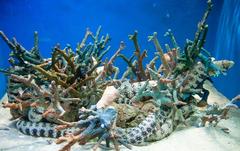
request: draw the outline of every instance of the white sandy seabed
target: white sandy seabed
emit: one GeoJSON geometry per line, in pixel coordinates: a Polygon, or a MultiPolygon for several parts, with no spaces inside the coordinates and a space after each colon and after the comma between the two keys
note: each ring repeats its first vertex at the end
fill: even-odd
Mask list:
{"type": "MultiPolygon", "coordinates": [[[[132,150],[135,151],[240,151],[240,110],[236,110],[229,113],[230,119],[226,120],[222,120],[217,127],[203,127],[199,128],[195,127],[182,127],[178,130],[174,132],[168,137],[160,141],[152,143],[146,146],[136,147],[134,146],[132,150]],[[221,128],[226,128],[230,129],[230,133],[225,133],[221,128]]],[[[17,131],[14,126],[14,122],[10,121],[11,116],[8,109],[4,109],[0,105],[0,151],[56,151],[60,149],[62,145],[56,145],[53,139],[45,138],[38,138],[24,135],[17,131]]],[[[205,87],[210,90],[210,94],[208,102],[212,103],[216,102],[219,104],[223,104],[229,100],[218,92],[212,85],[208,83],[205,87]]],[[[91,150],[92,144],[86,144],[88,145],[81,146],[77,145],[73,146],[72,151],[84,151],[91,150]]],[[[127,151],[128,150],[121,146],[121,150],[127,151]]],[[[6,97],[2,100],[6,99],[6,97]]]]}

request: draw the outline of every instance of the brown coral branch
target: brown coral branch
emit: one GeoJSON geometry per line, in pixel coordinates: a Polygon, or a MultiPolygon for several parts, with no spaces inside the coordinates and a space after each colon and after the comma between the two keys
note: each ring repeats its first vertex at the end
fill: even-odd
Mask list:
{"type": "Polygon", "coordinates": [[[137,36],[138,32],[136,31],[135,30],[134,34],[129,36],[129,39],[133,41],[135,47],[135,51],[134,53],[137,58],[138,64],[137,62],[138,67],[138,71],[139,73],[137,74],[138,78],[139,81],[146,80],[147,78],[147,76],[146,76],[144,68],[142,63],[145,56],[146,58],[147,54],[146,56],[147,51],[145,50],[141,55],[140,47],[138,43],[137,36]]]}
{"type": "Polygon", "coordinates": [[[22,76],[15,75],[11,74],[10,78],[14,80],[22,83],[33,88],[41,97],[46,97],[50,95],[50,93],[46,91],[43,91],[33,80],[34,76],[30,76],[29,74],[28,78],[25,78],[22,76]]]}
{"type": "Polygon", "coordinates": [[[78,82],[77,87],[83,86],[85,84],[90,81],[95,79],[95,76],[89,76],[84,79],[79,81],[79,84],[78,82]]]}
{"type": "Polygon", "coordinates": [[[67,85],[63,80],[59,79],[57,75],[55,75],[57,74],[49,71],[47,71],[39,66],[36,65],[31,67],[34,67],[32,68],[38,71],[44,75],[50,80],[53,80],[57,82],[57,84],[61,85],[65,87],[68,87],[68,83],[67,85]]]}
{"type": "Polygon", "coordinates": [[[41,64],[38,65],[39,67],[43,67],[50,64],[51,63],[51,59],[49,59],[47,60],[41,64]]]}
{"type": "Polygon", "coordinates": [[[51,84],[51,92],[48,91],[43,89],[36,84],[33,79],[33,76],[29,76],[28,78],[23,78],[25,77],[15,75],[11,75],[11,78],[19,82],[26,84],[26,85],[31,87],[36,91],[39,96],[39,97],[46,98],[44,97],[49,97],[51,101],[49,106],[48,108],[48,112],[50,108],[58,111],[59,112],[61,117],[65,112],[60,103],[61,100],[60,95],[60,87],[56,85],[55,81],[52,81],[51,84]]]}
{"type": "MultiPolygon", "coordinates": [[[[46,76],[46,78],[52,81],[52,80],[56,82],[58,86],[59,85],[60,85],[65,88],[68,88],[69,86],[66,82],[60,79],[55,73],[44,70],[44,69],[37,65],[33,65],[32,67],[34,67],[32,68],[38,71],[44,75],[46,76]]],[[[78,91],[73,88],[68,91],[70,92],[72,96],[76,97],[80,97],[81,95],[78,91]]]]}
{"type": "Polygon", "coordinates": [[[68,94],[69,94],[70,91],[75,90],[75,89],[77,85],[77,79],[74,83],[62,91],[62,95],[65,96],[68,94]]]}
{"type": "Polygon", "coordinates": [[[210,123],[215,122],[215,126],[214,124],[215,127],[219,122],[220,120],[224,119],[228,119],[228,117],[227,116],[230,109],[228,108],[224,108],[226,109],[223,109],[222,113],[219,115],[209,115],[203,116],[201,120],[202,120],[202,125],[205,126],[208,121],[210,123]]]}
{"type": "Polygon", "coordinates": [[[71,134],[66,137],[61,137],[56,140],[56,144],[59,144],[66,141],[68,142],[64,147],[59,150],[60,151],[70,151],[72,146],[81,139],[80,135],[75,136],[72,134],[71,134]]]}
{"type": "Polygon", "coordinates": [[[42,117],[46,118],[47,117],[51,114],[51,115],[55,114],[55,116],[57,116],[56,112],[52,109],[47,109],[42,115],[42,117]]]}
{"type": "Polygon", "coordinates": [[[3,104],[2,102],[3,108],[17,109],[21,109],[22,108],[20,104],[16,103],[3,102],[3,104]]]}
{"type": "Polygon", "coordinates": [[[82,145],[86,144],[87,141],[91,139],[96,137],[97,135],[97,134],[92,136],[88,136],[80,133],[85,129],[80,129],[79,131],[73,134],[69,134],[65,136],[61,137],[58,138],[55,142],[56,144],[60,144],[64,142],[68,142],[67,143],[64,147],[59,150],[60,151],[70,151],[71,147],[76,143],[79,142],[80,145],[82,145]]]}
{"type": "Polygon", "coordinates": [[[17,103],[13,103],[5,102],[2,103],[4,108],[17,109],[19,109],[21,112],[24,108],[31,107],[36,107],[38,104],[38,102],[34,102],[24,101],[19,98],[18,98],[13,95],[10,97],[13,97],[17,103]]]}
{"type": "Polygon", "coordinates": [[[62,121],[61,122],[65,124],[59,125],[55,128],[55,129],[59,131],[65,129],[74,127],[75,124],[73,123],[62,121]]]}
{"type": "Polygon", "coordinates": [[[75,73],[76,69],[74,64],[71,58],[72,57],[69,57],[67,53],[63,50],[61,50],[57,47],[55,47],[54,50],[52,57],[52,63],[53,67],[55,67],[54,64],[55,66],[57,56],[60,55],[65,59],[71,68],[72,72],[75,73]]]}
{"type": "Polygon", "coordinates": [[[110,140],[112,140],[114,147],[116,151],[120,151],[119,144],[115,138],[114,137],[110,140]]]}

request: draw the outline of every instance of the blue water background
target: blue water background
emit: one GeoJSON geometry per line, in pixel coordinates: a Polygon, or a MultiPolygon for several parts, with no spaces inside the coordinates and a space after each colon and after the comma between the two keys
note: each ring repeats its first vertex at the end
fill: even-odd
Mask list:
{"type": "MultiPolygon", "coordinates": [[[[129,57],[134,49],[132,42],[128,40],[128,35],[134,32],[134,30],[138,30],[139,34],[139,41],[142,50],[148,49],[148,56],[146,62],[151,59],[155,50],[152,43],[147,42],[147,36],[156,31],[160,42],[163,47],[165,43],[169,43],[169,40],[163,36],[166,31],[171,28],[180,46],[183,47],[186,38],[193,39],[197,26],[198,21],[201,19],[206,7],[206,1],[202,0],[125,0],[118,1],[107,0],[0,0],[0,30],[2,30],[10,37],[15,36],[17,39],[25,48],[30,49],[33,45],[33,32],[38,31],[39,35],[41,54],[45,57],[50,57],[51,48],[57,43],[60,43],[62,48],[68,44],[75,48],[77,42],[81,41],[87,26],[94,32],[100,24],[104,33],[109,33],[112,38],[110,43],[111,49],[107,56],[110,57],[118,48],[120,41],[125,41],[127,48],[122,52],[129,57]]],[[[240,89],[237,83],[240,79],[239,52],[239,1],[230,0],[226,1],[220,0],[214,0],[214,7],[208,20],[209,30],[205,47],[211,54],[217,58],[233,59],[237,64],[229,73],[227,77],[222,77],[214,81],[216,85],[224,95],[231,98],[240,93],[240,89]]],[[[4,42],[0,39],[0,67],[5,69],[8,65],[8,55],[10,51],[4,42]]],[[[0,90],[0,95],[4,95],[6,83],[6,78],[1,73],[0,78],[1,85],[0,90]]],[[[115,65],[120,67],[121,71],[125,70],[126,65],[121,59],[117,59],[115,65]]]]}
{"type": "MultiPolygon", "coordinates": [[[[240,1],[238,0],[225,0],[222,8],[219,20],[219,23],[217,27],[217,32],[214,52],[214,56],[218,59],[223,59],[225,58],[229,59],[234,60],[235,64],[233,68],[229,71],[227,76],[222,76],[216,79],[214,79],[215,83],[215,85],[218,89],[220,91],[228,97],[230,98],[234,97],[234,95],[240,94],[240,1]]],[[[240,103],[237,104],[240,106],[240,103]]]]}

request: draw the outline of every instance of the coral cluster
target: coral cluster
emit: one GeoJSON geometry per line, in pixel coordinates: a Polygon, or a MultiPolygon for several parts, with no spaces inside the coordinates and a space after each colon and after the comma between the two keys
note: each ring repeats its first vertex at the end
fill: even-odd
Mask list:
{"type": "Polygon", "coordinates": [[[0,31],[0,35],[12,51],[10,55],[9,62],[11,66],[8,69],[0,71],[8,76],[8,86],[7,93],[9,98],[8,102],[4,102],[4,107],[10,108],[13,119],[19,119],[16,126],[21,131],[26,134],[38,136],[57,137],[56,144],[68,142],[61,150],[70,150],[71,146],[78,142],[82,145],[97,138],[97,142],[92,149],[95,150],[98,148],[102,141],[106,140],[107,148],[112,142],[116,150],[120,150],[119,144],[123,145],[130,149],[132,145],[142,145],[148,142],[159,140],[171,134],[179,124],[186,124],[186,119],[190,116],[195,115],[200,121],[199,125],[205,126],[207,122],[216,124],[222,119],[226,119],[229,108],[238,108],[233,104],[236,99],[221,107],[214,105],[208,105],[207,100],[209,93],[203,86],[205,80],[210,80],[211,76],[217,76],[226,72],[234,63],[227,60],[217,61],[213,60],[208,51],[203,48],[206,38],[208,27],[206,20],[212,8],[212,2],[209,0],[207,9],[201,21],[200,21],[193,41],[187,40],[183,50],[179,47],[171,30],[166,31],[165,36],[169,37],[172,43],[172,49],[169,44],[165,44],[167,52],[164,52],[157,38],[156,32],[149,36],[149,40],[154,43],[156,50],[155,55],[148,64],[144,65],[143,60],[147,55],[147,50],[141,52],[137,37],[137,31],[128,38],[133,41],[135,48],[134,53],[130,58],[120,53],[125,47],[123,42],[121,42],[119,48],[109,60],[103,60],[104,56],[109,50],[111,46],[107,46],[110,39],[108,35],[104,36],[100,36],[101,26],[94,35],[88,28],[82,41],[77,46],[75,50],[69,45],[62,49],[59,44],[54,47],[51,58],[46,59],[41,57],[38,45],[38,35],[36,31],[34,34],[34,47],[30,50],[26,50],[14,37],[11,42],[4,33],[0,31]],[[119,68],[113,65],[116,57],[124,59],[128,66],[121,78],[118,78],[119,68]],[[194,95],[198,95],[201,100],[195,99],[194,95]],[[157,64],[158,61],[162,63],[158,68],[157,64]],[[200,111],[199,107],[203,107],[200,111]]]}
{"type": "MultiPolygon", "coordinates": [[[[14,118],[27,115],[28,109],[37,106],[44,106],[45,110],[43,114],[46,118],[54,113],[59,116],[68,116],[68,113],[77,113],[71,117],[66,117],[67,120],[72,121],[76,120],[79,108],[88,106],[95,103],[101,96],[103,91],[107,85],[107,81],[105,81],[112,73],[112,65],[111,65],[115,58],[114,57],[104,66],[103,71],[97,72],[96,70],[102,62],[102,58],[108,51],[110,47],[106,46],[109,40],[109,36],[107,35],[99,38],[100,31],[100,27],[95,35],[87,29],[87,31],[81,43],[78,44],[75,53],[69,45],[62,50],[61,50],[59,45],[55,46],[52,53],[52,57],[44,60],[40,55],[38,47],[38,37],[36,32],[34,36],[35,37],[33,50],[28,51],[14,39],[12,43],[2,32],[0,34],[11,50],[12,50],[9,61],[12,66],[8,69],[2,71],[9,76],[8,89],[9,103],[4,105],[11,108],[14,113],[14,118]],[[89,39],[94,41],[92,43],[86,44],[84,43],[89,39]]],[[[120,51],[123,47],[121,44],[120,51]]]]}

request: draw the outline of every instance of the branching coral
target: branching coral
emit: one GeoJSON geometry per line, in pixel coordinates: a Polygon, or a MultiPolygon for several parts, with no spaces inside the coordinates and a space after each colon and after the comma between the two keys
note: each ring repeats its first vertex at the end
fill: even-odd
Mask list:
{"type": "Polygon", "coordinates": [[[119,54],[125,47],[125,44],[122,42],[121,41],[119,48],[115,53],[110,59],[107,63],[105,63],[102,70],[96,79],[97,82],[99,79],[103,79],[107,76],[106,75],[110,74],[110,76],[113,72],[114,74],[115,72],[114,77],[113,79],[116,79],[119,72],[119,69],[118,68],[113,66],[113,63],[116,58],[119,54]]]}
{"type": "Polygon", "coordinates": [[[137,68],[138,70],[136,72],[138,79],[138,80],[143,81],[141,80],[146,80],[146,76],[144,70],[143,63],[143,59],[147,56],[147,52],[145,49],[141,54],[140,49],[140,47],[138,43],[137,36],[137,31],[135,31],[134,34],[129,36],[129,39],[133,41],[135,48],[136,49],[134,53],[137,58],[137,68]]]}
{"type": "Polygon", "coordinates": [[[177,66],[174,70],[174,72],[178,74],[181,72],[183,72],[188,69],[195,64],[200,53],[204,46],[208,28],[208,26],[206,23],[207,18],[212,8],[212,4],[211,0],[209,0],[207,9],[204,14],[202,20],[199,22],[197,31],[196,31],[194,40],[192,41],[187,40],[186,43],[184,50],[184,54],[178,59],[178,63],[179,62],[177,66]]]}
{"type": "Polygon", "coordinates": [[[156,48],[161,59],[161,61],[164,67],[164,72],[166,77],[169,73],[170,72],[170,68],[165,57],[162,49],[160,45],[158,40],[157,39],[157,33],[155,33],[157,32],[153,33],[153,36],[149,36],[149,41],[153,41],[156,48]]]}
{"type": "Polygon", "coordinates": [[[217,104],[209,105],[205,111],[206,112],[201,113],[200,111],[201,123],[199,123],[203,126],[204,126],[208,123],[214,123],[214,127],[215,126],[223,119],[228,119],[228,113],[230,110],[231,109],[239,109],[239,108],[235,103],[239,101],[240,101],[240,100],[239,96],[234,97],[231,101],[227,103],[223,106],[221,107],[218,105],[217,104]]]}
{"type": "MultiPolygon", "coordinates": [[[[68,142],[61,150],[69,150],[75,143],[84,144],[98,137],[97,144],[92,148],[96,150],[104,139],[107,145],[112,142],[116,150],[119,150],[119,144],[124,145],[130,149],[130,144],[137,145],[144,144],[148,141],[153,140],[159,140],[167,136],[176,128],[178,124],[185,123],[186,118],[194,111],[193,108],[201,102],[206,106],[209,93],[203,86],[204,82],[212,76],[216,76],[228,70],[234,63],[230,61],[213,61],[208,51],[203,48],[205,43],[208,27],[206,20],[212,7],[211,1],[209,0],[207,9],[201,21],[200,21],[193,41],[187,40],[185,48],[181,49],[178,45],[172,32],[169,29],[164,36],[169,36],[172,43],[173,49],[170,45],[165,44],[167,52],[164,52],[157,38],[157,33],[155,32],[149,37],[149,41],[153,41],[155,47],[157,51],[149,63],[145,66],[143,62],[144,58],[147,57],[147,50],[141,52],[136,31],[128,38],[133,41],[135,49],[134,54],[129,58],[121,53],[125,46],[121,41],[119,48],[109,60],[103,58],[110,48],[107,45],[110,39],[108,35],[100,37],[101,26],[94,35],[88,28],[80,44],[79,42],[75,51],[68,45],[62,49],[59,44],[54,47],[51,58],[45,59],[41,57],[38,45],[38,35],[36,31],[34,34],[34,46],[29,52],[17,42],[15,38],[11,42],[2,31],[0,35],[12,51],[10,59],[11,67],[6,70],[0,70],[9,76],[8,90],[9,102],[4,103],[4,107],[10,108],[14,118],[23,117],[21,120],[26,120],[37,123],[40,122],[47,122],[59,124],[55,131],[60,134],[60,130],[64,130],[68,128],[76,128],[74,132],[58,138],[56,142],[58,144],[68,142]],[[120,80],[118,78],[119,68],[113,65],[117,57],[121,58],[127,63],[128,67],[120,80]],[[196,93],[201,98],[200,102],[192,98],[196,93]],[[126,122],[121,124],[123,128],[116,124],[120,122],[126,122]],[[156,65],[158,60],[162,63],[160,66],[156,65]]],[[[208,122],[217,124],[222,119],[226,119],[228,111],[233,107],[237,108],[233,103],[240,97],[236,97],[222,108],[214,105],[210,106],[198,115],[203,126],[208,122]]],[[[27,122],[22,122],[18,128],[23,128],[27,122]]],[[[31,134],[28,127],[25,132],[31,134]]],[[[53,129],[49,132],[52,136],[53,129]]],[[[42,128],[39,134],[43,133],[42,128]]]]}
{"type": "Polygon", "coordinates": [[[85,119],[79,121],[75,123],[71,124],[71,126],[73,126],[81,128],[80,132],[73,134],[68,135],[64,137],[60,137],[56,142],[58,144],[67,141],[68,143],[61,150],[61,151],[65,151],[71,149],[69,148],[77,142],[81,143],[79,144],[84,144],[90,140],[96,137],[100,137],[97,143],[93,148],[93,150],[96,150],[102,141],[106,139],[109,141],[112,141],[114,145],[116,150],[119,150],[118,143],[114,135],[114,133],[112,133],[112,128],[113,130],[116,121],[117,111],[112,108],[108,108],[104,109],[99,109],[96,111],[92,110],[88,110],[82,109],[81,113],[84,114],[85,112],[90,113],[90,116],[89,116],[85,119]]]}
{"type": "MultiPolygon", "coordinates": [[[[124,48],[122,42],[119,49],[116,53],[104,67],[104,71],[100,75],[96,74],[96,70],[102,63],[101,59],[108,51],[110,47],[106,47],[109,40],[109,35],[103,36],[99,39],[101,28],[99,27],[95,35],[87,29],[86,33],[81,43],[76,47],[76,53],[74,53],[69,45],[61,51],[59,44],[53,50],[52,57],[48,59],[43,59],[40,57],[38,43],[38,36],[36,31],[34,35],[34,46],[29,52],[14,39],[13,42],[9,41],[3,32],[1,32],[1,36],[12,51],[11,57],[12,63],[10,68],[2,71],[8,75],[9,75],[9,86],[8,93],[10,98],[8,103],[11,103],[4,106],[9,107],[18,112],[17,109],[22,109],[20,104],[24,104],[23,106],[27,109],[33,102],[45,102],[50,100],[50,108],[56,108],[53,110],[58,110],[60,115],[63,115],[65,112],[62,106],[64,102],[68,102],[68,104],[74,104],[79,107],[84,106],[86,107],[96,102],[100,97],[108,82],[104,79],[113,75],[113,70],[118,69],[112,65],[118,53],[124,48]],[[35,101],[31,98],[23,98],[20,94],[28,94],[32,97],[39,97],[35,101]],[[88,40],[93,40],[93,43],[86,44],[88,40]],[[22,99],[22,102],[16,101],[16,99],[22,99]],[[100,80],[96,80],[98,76],[102,78],[100,80]],[[91,98],[93,100],[88,102],[86,100],[91,98]],[[25,78],[31,76],[30,80],[25,78]],[[49,92],[50,89],[53,92],[49,92]]],[[[27,112],[25,113],[20,112],[20,116],[26,116],[28,110],[23,110],[27,112]]],[[[117,75],[117,70],[115,75],[117,75]]]]}
{"type": "Polygon", "coordinates": [[[36,31],[34,34],[34,47],[30,50],[32,51],[27,51],[21,44],[20,45],[14,37],[12,40],[12,42],[8,39],[6,35],[1,31],[0,30],[0,35],[5,42],[12,51],[10,55],[12,57],[9,60],[10,63],[14,65],[19,65],[24,64],[25,61],[30,62],[34,64],[41,64],[43,60],[40,55],[38,45],[38,34],[36,31]]]}
{"type": "MultiPolygon", "coordinates": [[[[136,30],[133,35],[129,35],[129,39],[133,41],[135,47],[135,51],[133,56],[129,57],[131,58],[129,59],[125,56],[122,54],[117,55],[122,58],[127,63],[129,67],[129,71],[130,71],[137,77],[137,81],[143,81],[147,79],[147,74],[146,76],[145,70],[143,64],[143,60],[146,56],[147,58],[147,52],[145,49],[141,54],[139,43],[138,45],[137,34],[138,34],[136,30]],[[135,55],[136,59],[134,62],[133,60],[135,55]]],[[[126,73],[125,76],[127,75],[126,73]]]]}
{"type": "Polygon", "coordinates": [[[60,102],[64,102],[66,101],[70,102],[75,101],[80,101],[80,99],[78,98],[63,98],[63,96],[60,96],[60,93],[64,90],[61,90],[61,87],[56,85],[56,84],[53,80],[50,85],[48,89],[44,89],[38,86],[33,79],[33,77],[29,76],[31,77],[26,78],[19,76],[15,75],[11,75],[11,78],[19,82],[23,83],[28,86],[34,89],[34,91],[39,98],[48,98],[50,99],[50,103],[48,109],[46,110],[50,110],[52,109],[60,115],[58,116],[62,116],[65,112],[63,108],[60,103],[60,102]]]}
{"type": "Polygon", "coordinates": [[[79,115],[80,120],[78,122],[70,123],[66,123],[66,125],[61,125],[57,128],[59,129],[63,129],[71,127],[79,127],[80,131],[58,138],[56,142],[58,144],[67,141],[68,143],[61,149],[62,151],[69,150],[70,150],[71,146],[78,142],[83,145],[84,144],[91,139],[93,139],[97,137],[99,138],[96,144],[94,145],[93,150],[96,150],[102,141],[105,140],[109,143],[109,141],[112,141],[116,150],[119,150],[119,143],[125,145],[126,147],[130,147],[129,145],[125,143],[118,139],[114,131],[115,131],[116,126],[117,112],[114,108],[110,106],[118,96],[119,95],[117,90],[113,87],[107,87],[102,97],[98,103],[94,107],[90,107],[93,109],[88,109],[82,108],[80,111],[80,117],[79,115]]]}

